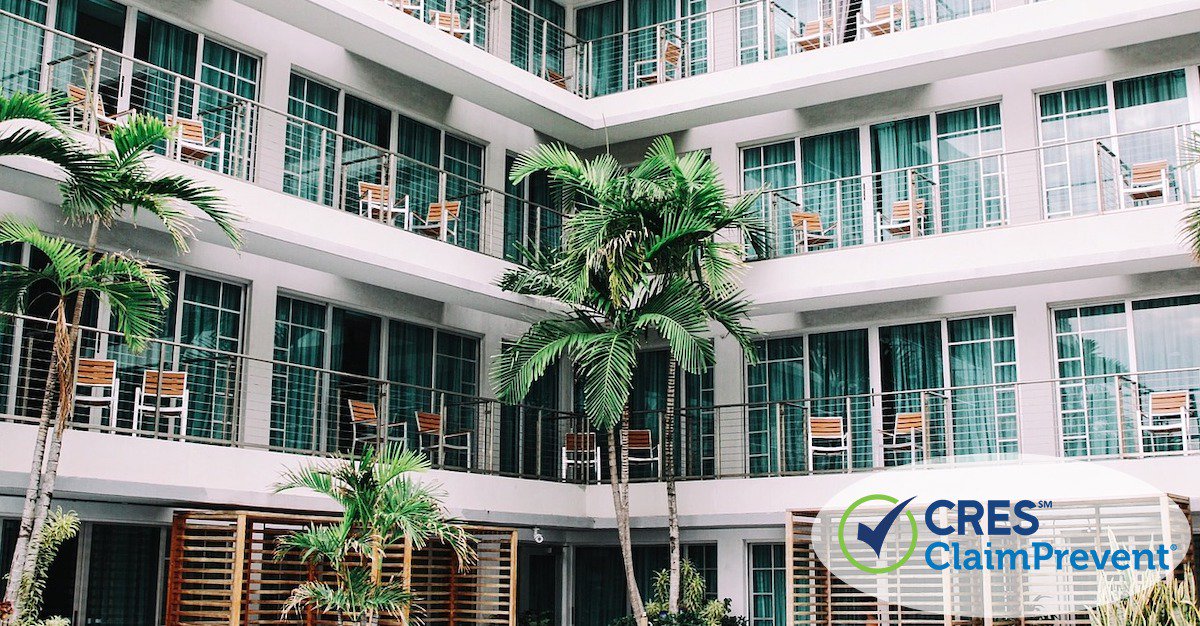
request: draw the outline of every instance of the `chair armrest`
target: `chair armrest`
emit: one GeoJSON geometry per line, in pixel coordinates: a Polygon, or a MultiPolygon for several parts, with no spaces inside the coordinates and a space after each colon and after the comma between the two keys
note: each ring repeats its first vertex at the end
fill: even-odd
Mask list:
{"type": "Polygon", "coordinates": [[[116,119],[128,115],[136,115],[137,111],[133,107],[125,110],[117,112],[111,115],[111,119],[116,119]]]}
{"type": "Polygon", "coordinates": [[[634,64],[634,73],[636,74],[640,71],[643,66],[648,65],[654,66],[658,63],[658,59],[648,59],[646,60],[636,61],[634,64]]]}
{"type": "Polygon", "coordinates": [[[463,431],[458,433],[450,434],[444,434],[443,437],[445,439],[449,439],[457,437],[461,437],[466,436],[470,439],[471,431],[463,431]]]}
{"type": "Polygon", "coordinates": [[[225,135],[224,131],[214,136],[210,140],[206,141],[204,145],[213,145],[223,141],[225,135]]]}

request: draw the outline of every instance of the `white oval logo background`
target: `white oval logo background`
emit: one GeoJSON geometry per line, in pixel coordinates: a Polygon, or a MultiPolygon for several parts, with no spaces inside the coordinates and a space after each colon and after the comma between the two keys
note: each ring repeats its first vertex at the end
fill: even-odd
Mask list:
{"type": "Polygon", "coordinates": [[[811,544],[796,543],[794,550],[810,549],[840,582],[855,589],[834,590],[833,598],[856,591],[884,602],[926,612],[964,617],[1005,618],[1074,614],[1115,601],[1171,575],[1186,556],[1191,537],[1189,520],[1173,500],[1145,481],[1097,463],[1024,455],[1011,460],[906,466],[870,473],[833,496],[813,518],[811,544]],[[927,520],[927,508],[938,504],[927,520]]]}

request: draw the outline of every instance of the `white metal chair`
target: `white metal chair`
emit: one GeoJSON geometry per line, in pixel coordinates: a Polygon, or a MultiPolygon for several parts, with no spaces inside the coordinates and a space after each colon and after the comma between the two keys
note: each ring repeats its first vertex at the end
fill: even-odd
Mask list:
{"type": "Polygon", "coordinates": [[[560,479],[567,480],[570,467],[575,466],[585,468],[584,475],[588,474],[587,468],[591,468],[597,481],[601,480],[600,449],[595,433],[567,433],[561,451],[560,479]]]}
{"type": "Polygon", "coordinates": [[[646,429],[632,429],[628,431],[627,441],[628,459],[631,464],[655,464],[656,475],[661,475],[661,458],[659,445],[654,443],[652,431],[646,429]]]}
{"type": "MultiPolygon", "coordinates": [[[[99,94],[93,95],[92,113],[96,120],[97,130],[102,133],[108,134],[113,127],[121,123],[122,118],[136,114],[136,110],[132,108],[110,114],[105,109],[103,101],[99,94]]],[[[69,123],[73,125],[82,125],[87,115],[87,107],[88,91],[83,87],[76,85],[68,85],[67,89],[69,110],[69,123]]]]}
{"type": "Polygon", "coordinates": [[[802,27],[798,25],[789,28],[788,39],[789,48],[793,53],[818,49],[833,45],[834,41],[834,27],[832,18],[824,18],[804,23],[802,27]]]}
{"type": "Polygon", "coordinates": [[[1148,411],[1141,415],[1138,421],[1138,436],[1139,450],[1146,453],[1172,452],[1168,450],[1154,449],[1147,451],[1146,441],[1148,437],[1152,440],[1167,435],[1176,435],[1180,437],[1182,451],[1186,451],[1189,436],[1190,406],[1190,393],[1184,389],[1175,391],[1150,392],[1148,399],[1148,411]]]}
{"type": "Polygon", "coordinates": [[[179,422],[179,432],[181,438],[186,436],[189,402],[189,392],[187,384],[187,373],[182,371],[145,370],[143,374],[142,384],[135,390],[134,403],[134,429],[143,430],[143,419],[148,415],[154,419],[154,428],[150,431],[157,434],[159,418],[164,416],[177,418],[179,422]]]}
{"type": "Polygon", "coordinates": [[[1123,186],[1123,193],[1126,198],[1135,203],[1157,200],[1164,201],[1169,198],[1169,176],[1170,166],[1166,160],[1157,160],[1157,161],[1135,164],[1130,167],[1130,173],[1123,186]]]}
{"type": "Polygon", "coordinates": [[[115,360],[95,359],[80,359],[77,364],[75,407],[108,409],[107,424],[115,424],[120,380],[117,374],[117,364],[115,360]],[[86,393],[81,393],[80,388],[87,388],[86,393]]]}
{"type": "Polygon", "coordinates": [[[684,77],[684,49],[681,41],[676,41],[674,37],[661,31],[657,40],[656,53],[654,58],[634,62],[634,86],[650,85],[684,77]]]}
{"type": "Polygon", "coordinates": [[[814,468],[814,459],[817,454],[839,456],[845,459],[844,467],[849,468],[850,462],[849,435],[842,417],[810,417],[808,427],[808,463],[807,468],[812,472],[814,468]]]}
{"type": "Polygon", "coordinates": [[[386,4],[418,19],[424,21],[424,15],[425,9],[424,4],[424,0],[385,0],[386,4]]]}
{"type": "Polygon", "coordinates": [[[401,226],[407,230],[411,229],[411,215],[409,209],[409,195],[402,195],[399,203],[391,203],[391,190],[385,185],[359,181],[358,185],[359,203],[359,214],[364,217],[387,224],[401,226]],[[401,218],[402,223],[397,225],[397,218],[401,218]]]}
{"type": "Polygon", "coordinates": [[[413,217],[421,223],[413,223],[411,231],[443,241],[449,241],[452,236],[457,242],[457,226],[459,213],[461,205],[460,201],[432,202],[425,217],[417,215],[413,217]]]}
{"type": "Polygon", "coordinates": [[[790,214],[793,228],[794,247],[798,250],[808,252],[814,247],[831,244],[838,240],[839,224],[835,222],[827,226],[823,226],[821,216],[814,212],[795,211],[790,214]]]}
{"type": "Polygon", "coordinates": [[[416,417],[419,446],[422,450],[437,450],[437,462],[440,466],[445,464],[445,449],[464,452],[466,456],[466,468],[472,468],[472,433],[468,431],[449,433],[444,432],[444,417],[439,413],[416,411],[416,417]],[[453,443],[464,440],[466,443],[453,443]]]}
{"type": "Polygon", "coordinates": [[[889,220],[885,222],[881,221],[879,225],[879,232],[886,232],[895,237],[919,235],[923,233],[925,221],[926,204],[924,199],[918,198],[914,200],[901,200],[894,203],[889,220]]]}
{"type": "Polygon", "coordinates": [[[906,2],[900,1],[877,7],[871,14],[865,10],[859,13],[858,20],[858,39],[879,36],[905,29],[908,24],[906,2]]]}
{"type": "Polygon", "coordinates": [[[380,433],[381,426],[376,406],[371,402],[360,400],[348,399],[352,430],[352,443],[356,446],[360,443],[388,443],[396,441],[406,444],[407,440],[407,424],[382,424],[382,433],[380,433]],[[400,437],[394,437],[392,431],[397,428],[401,433],[400,437]]]}
{"type": "Polygon", "coordinates": [[[172,116],[166,116],[166,124],[179,128],[172,141],[172,147],[176,160],[185,161],[201,164],[211,158],[215,158],[219,169],[223,165],[224,151],[223,144],[225,136],[224,132],[218,133],[214,137],[206,139],[203,123],[197,119],[180,118],[172,116]]]}
{"type": "Polygon", "coordinates": [[[430,23],[440,30],[465,41],[472,44],[473,28],[473,18],[469,18],[464,25],[459,13],[452,11],[435,11],[429,11],[430,23]]]}
{"type": "Polygon", "coordinates": [[[907,451],[910,456],[910,463],[915,463],[920,458],[926,458],[924,453],[926,426],[924,412],[917,412],[896,413],[891,431],[882,431],[884,439],[882,446],[884,452],[892,452],[907,451]],[[919,440],[921,445],[917,446],[919,440]]]}

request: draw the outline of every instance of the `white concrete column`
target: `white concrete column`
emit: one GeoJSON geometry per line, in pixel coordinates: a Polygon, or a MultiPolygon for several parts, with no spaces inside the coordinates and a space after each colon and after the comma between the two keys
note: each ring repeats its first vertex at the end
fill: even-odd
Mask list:
{"type": "MultiPolygon", "coordinates": [[[[1057,377],[1054,342],[1047,301],[1039,292],[1033,292],[1016,303],[1014,318],[1018,360],[1018,381],[1044,381],[1057,377]]],[[[1057,414],[1056,406],[1058,401],[1055,384],[1046,382],[1018,385],[1018,406],[1019,448],[1022,453],[1055,456],[1059,454],[1057,414]]]]}
{"type": "Polygon", "coordinates": [[[716,363],[714,374],[714,401],[716,405],[728,407],[717,411],[715,428],[716,436],[717,471],[719,475],[740,474],[747,472],[745,432],[745,416],[744,407],[736,406],[744,402],[744,355],[737,341],[728,337],[719,337],[714,340],[716,363]]]}
{"type": "Polygon", "coordinates": [[[1035,149],[1039,144],[1037,98],[1030,93],[1028,84],[1007,85],[1000,102],[1002,131],[1005,151],[1009,153],[1002,164],[1005,174],[1005,192],[1009,223],[1015,224],[1035,222],[1042,218],[1042,176],[1039,154],[1035,149]]]}
{"type": "Polygon", "coordinates": [[[273,358],[278,281],[268,273],[254,278],[250,286],[246,307],[245,343],[242,350],[252,358],[244,363],[242,402],[244,407],[240,429],[242,440],[250,445],[267,445],[269,441],[273,369],[269,361],[273,358]]]}
{"type": "Polygon", "coordinates": [[[717,572],[718,584],[717,595],[719,599],[730,598],[733,615],[749,615],[750,604],[749,600],[748,559],[747,543],[738,533],[721,533],[717,543],[717,572]]]}

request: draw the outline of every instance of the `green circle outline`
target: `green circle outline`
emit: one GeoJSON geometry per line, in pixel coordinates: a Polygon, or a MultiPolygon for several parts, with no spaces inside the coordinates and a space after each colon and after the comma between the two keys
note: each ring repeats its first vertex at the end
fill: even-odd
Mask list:
{"type": "Polygon", "coordinates": [[[872,494],[863,497],[851,504],[842,515],[838,529],[838,541],[842,554],[847,560],[851,564],[861,571],[870,574],[885,574],[897,570],[907,562],[915,551],[918,541],[918,530],[916,521],[911,512],[905,509],[904,513],[907,517],[910,524],[912,535],[911,542],[905,555],[897,562],[889,566],[881,567],[873,567],[865,565],[860,562],[851,555],[846,545],[845,536],[845,528],[849,515],[858,507],[864,503],[879,500],[895,505],[899,503],[899,499],[883,494],[872,494]]]}

